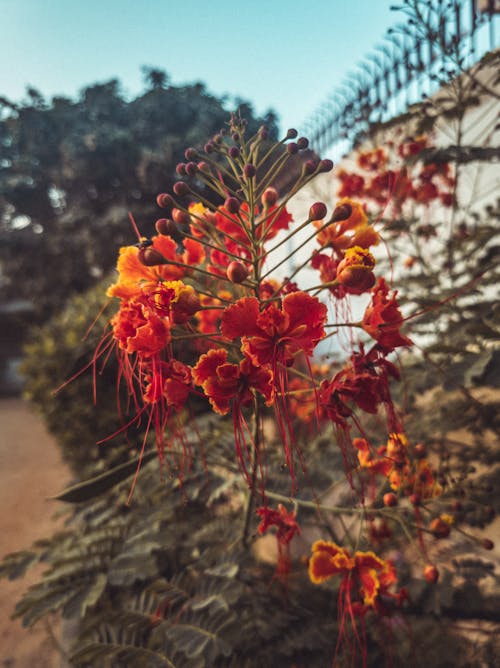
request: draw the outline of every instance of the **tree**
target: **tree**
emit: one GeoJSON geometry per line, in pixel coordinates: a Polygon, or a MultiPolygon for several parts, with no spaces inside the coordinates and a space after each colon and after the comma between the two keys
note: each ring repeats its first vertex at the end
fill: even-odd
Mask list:
{"type": "MultiPolygon", "coordinates": [[[[38,320],[44,320],[72,294],[81,292],[92,285],[115,265],[114,247],[133,239],[134,235],[128,219],[128,212],[132,212],[142,230],[150,226],[159,213],[154,204],[156,194],[172,186],[175,180],[175,165],[182,159],[185,146],[198,143],[216,132],[224,125],[227,115],[223,101],[209,94],[203,84],[168,87],[168,75],[159,68],[145,68],[147,90],[133,100],[126,100],[116,79],[86,87],[76,100],[58,96],[47,102],[37,90],[28,89],[26,101],[16,104],[4,99],[0,100],[0,143],[2,150],[0,169],[0,262],[3,293],[7,299],[24,298],[33,302],[38,320]]],[[[256,129],[261,121],[254,118],[251,106],[246,103],[245,110],[251,127],[256,129]]],[[[275,116],[270,112],[267,118],[271,136],[276,134],[275,116]]]]}

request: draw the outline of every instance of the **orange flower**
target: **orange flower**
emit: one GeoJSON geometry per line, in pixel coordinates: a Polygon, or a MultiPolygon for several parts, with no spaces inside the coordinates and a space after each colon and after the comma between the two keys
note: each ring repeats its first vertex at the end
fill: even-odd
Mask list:
{"type": "Polygon", "coordinates": [[[314,584],[318,584],[326,580],[335,575],[339,574],[343,575],[347,572],[351,571],[355,566],[355,562],[344,548],[341,548],[334,543],[320,540],[315,542],[312,547],[312,555],[309,561],[309,577],[314,584]]]}
{"type": "Polygon", "coordinates": [[[359,465],[373,474],[379,474],[383,476],[388,476],[393,467],[393,463],[386,457],[376,457],[373,452],[367,440],[363,438],[355,438],[352,443],[354,447],[358,452],[358,457],[359,465]]]}
{"type": "Polygon", "coordinates": [[[107,295],[111,297],[117,297],[123,299],[128,299],[144,291],[149,292],[155,291],[159,282],[180,279],[189,271],[190,266],[195,266],[203,262],[205,256],[203,248],[198,242],[190,239],[184,239],[183,244],[185,249],[183,253],[178,254],[176,242],[170,237],[166,235],[159,235],[152,238],[152,248],[157,251],[166,259],[167,263],[151,267],[143,265],[139,258],[139,249],[135,246],[127,246],[120,249],[117,268],[119,274],[118,281],[108,288],[107,295]],[[185,265],[184,267],[169,263],[169,261],[185,265]]]}
{"type": "Polygon", "coordinates": [[[319,540],[312,545],[312,555],[309,561],[309,575],[312,582],[318,584],[336,575],[342,575],[342,586],[346,589],[350,600],[352,588],[361,597],[363,605],[369,608],[376,608],[381,595],[395,596],[387,591],[397,580],[395,569],[393,564],[380,558],[372,552],[363,552],[357,551],[352,558],[348,551],[332,542],[319,540]]]}
{"type": "MultiPolygon", "coordinates": [[[[368,222],[367,216],[363,207],[360,203],[346,197],[337,202],[336,208],[348,203],[351,208],[351,215],[346,219],[329,225],[318,232],[317,239],[318,243],[323,247],[332,247],[338,255],[342,255],[346,249],[356,246],[367,248],[373,245],[377,245],[379,241],[379,235],[368,222]]],[[[323,224],[322,220],[314,223],[317,228],[321,228],[323,224]]]]}

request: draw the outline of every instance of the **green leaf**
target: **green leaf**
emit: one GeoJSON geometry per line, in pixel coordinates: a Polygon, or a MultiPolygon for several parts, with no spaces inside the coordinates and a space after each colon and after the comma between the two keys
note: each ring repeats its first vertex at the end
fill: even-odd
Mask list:
{"type": "Polygon", "coordinates": [[[229,644],[219,635],[222,630],[235,622],[234,614],[219,609],[211,612],[209,617],[201,618],[195,614],[186,616],[182,622],[177,621],[170,626],[165,634],[166,638],[172,642],[178,651],[182,652],[190,661],[203,657],[206,666],[213,666],[217,657],[222,656],[230,656],[232,650],[229,644]]]}
{"type": "Polygon", "coordinates": [[[50,499],[62,501],[69,503],[79,503],[84,502],[99,496],[134,474],[139,466],[145,464],[157,456],[157,452],[153,450],[144,454],[142,459],[139,457],[118,466],[95,477],[67,488],[50,499]]]}
{"type": "Polygon", "coordinates": [[[5,556],[0,564],[0,577],[6,577],[10,580],[13,580],[23,576],[28,568],[39,560],[40,555],[38,553],[29,551],[19,551],[21,552],[10,553],[5,556]]]}
{"type": "Polygon", "coordinates": [[[102,661],[108,659],[119,659],[123,665],[135,666],[137,668],[175,668],[175,665],[165,656],[154,651],[141,647],[116,643],[107,643],[93,642],[76,651],[71,657],[71,663],[77,665],[102,665],[102,661]]]}

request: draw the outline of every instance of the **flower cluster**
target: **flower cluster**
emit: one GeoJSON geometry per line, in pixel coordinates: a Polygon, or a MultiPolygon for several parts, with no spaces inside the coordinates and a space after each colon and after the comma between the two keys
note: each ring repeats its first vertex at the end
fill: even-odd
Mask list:
{"type": "Polygon", "coordinates": [[[335,176],[340,180],[339,197],[353,197],[358,198],[379,208],[390,206],[395,214],[399,214],[406,205],[413,204],[427,204],[438,201],[442,206],[450,207],[453,203],[453,192],[454,180],[449,163],[429,161],[423,164],[416,161],[432,148],[430,138],[424,134],[413,138],[407,138],[399,143],[388,141],[385,146],[359,152],[357,158],[356,171],[338,170],[335,176]]]}
{"type": "MultiPolygon", "coordinates": [[[[330,420],[345,462],[344,478],[359,495],[359,511],[366,512],[365,484],[385,492],[383,507],[377,491],[369,501],[375,515],[366,520],[360,513],[361,535],[373,544],[391,533],[389,523],[400,498],[413,500],[418,535],[423,546],[420,504],[436,499],[442,491],[429,462],[408,445],[400,416],[391,396],[390,381],[400,379],[393,352],[413,343],[403,331],[404,321],[395,292],[378,272],[372,249],[381,238],[364,205],[354,196],[381,200],[393,195],[394,177],[402,193],[405,175],[374,175],[387,167],[387,154],[381,149],[359,155],[359,166],[374,176],[369,182],[341,172],[341,198],[330,211],[323,202],[313,203],[303,220],[293,221],[288,205],[291,197],[320,173],[332,170],[332,161],[310,157],[307,140],[291,129],[281,142],[270,142],[266,128],[247,138],[245,122],[233,116],[228,130],[215,136],[200,150],[189,147],[177,169],[179,177],[171,193],[161,193],[156,200],[164,215],[156,221],[156,234],[149,239],[136,232],[139,243],[121,248],[117,265],[118,277],[107,293],[120,303],[95,357],[115,349],[120,363],[119,380],[125,384],[134,416],[129,423],[145,419],[154,430],[161,461],[173,463],[180,476],[190,462],[170,455],[192,398],[220,416],[231,415],[234,428],[235,458],[249,495],[243,538],[246,543],[255,498],[261,495],[259,534],[274,527],[278,544],[278,576],[290,574],[290,541],[300,532],[297,516],[301,500],[290,513],[281,503],[275,511],[268,506],[267,498],[288,499],[267,488],[268,447],[282,448],[283,459],[290,473],[292,496],[297,475],[307,471],[307,458],[296,438],[295,420],[302,420],[310,430],[330,420]],[[337,332],[339,327],[350,327],[351,354],[340,367],[317,363],[313,357],[319,343],[337,332]],[[329,323],[328,302],[347,304],[351,295],[366,294],[368,302],[360,322],[329,323]],[[377,416],[388,443],[376,448],[362,428],[361,413],[377,416]],[[318,245],[311,253],[302,244],[283,260],[283,247],[289,248],[304,228],[318,245]],[[299,288],[301,267],[319,270],[320,285],[299,288]],[[280,267],[294,254],[298,265],[287,278],[279,276],[280,267]],[[274,418],[276,440],[270,443],[263,421],[274,418]],[[280,193],[276,187],[285,172],[289,186],[280,193]]],[[[339,574],[345,607],[351,617],[372,610],[383,615],[405,598],[402,592],[392,593],[397,581],[395,566],[370,551],[353,553],[331,542],[316,541],[308,571],[314,584],[339,574]]],[[[419,176],[426,188],[438,178],[450,185],[448,173],[430,168],[419,176]]],[[[437,537],[450,528],[441,513],[427,529],[437,537]]],[[[423,138],[398,149],[413,156],[427,146],[423,138]]],[[[410,195],[418,200],[422,185],[410,195]]]]}

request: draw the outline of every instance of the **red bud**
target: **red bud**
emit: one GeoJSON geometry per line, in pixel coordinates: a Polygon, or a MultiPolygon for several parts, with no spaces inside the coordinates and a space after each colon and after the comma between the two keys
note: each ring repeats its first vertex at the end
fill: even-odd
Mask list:
{"type": "Polygon", "coordinates": [[[178,182],[173,185],[173,190],[176,195],[181,197],[187,195],[189,191],[189,188],[185,182],[181,181],[178,182]]]}
{"type": "Polygon", "coordinates": [[[227,211],[232,214],[237,214],[240,208],[240,203],[238,199],[234,197],[228,197],[225,201],[224,205],[227,211]]]}
{"type": "Polygon", "coordinates": [[[338,206],[335,209],[332,216],[331,222],[339,222],[347,219],[351,216],[352,212],[352,208],[350,204],[345,203],[338,206]]]}
{"type": "Polygon", "coordinates": [[[247,277],[249,272],[246,266],[242,263],[238,261],[232,261],[227,268],[227,277],[234,283],[238,284],[243,282],[247,277]]]}
{"type": "Polygon", "coordinates": [[[486,550],[493,550],[494,548],[494,542],[491,540],[487,538],[485,538],[481,540],[481,546],[486,550]]]}
{"type": "Polygon", "coordinates": [[[398,504],[398,500],[395,494],[391,493],[385,493],[383,497],[383,502],[385,506],[389,507],[393,507],[397,505],[398,504]]]}
{"type": "Polygon", "coordinates": [[[275,188],[269,187],[263,193],[261,199],[263,205],[269,207],[275,205],[278,199],[278,193],[275,188]]]}
{"type": "Polygon", "coordinates": [[[172,218],[176,224],[181,225],[190,224],[191,220],[190,215],[185,212],[179,209],[175,208],[172,211],[172,218]]]}
{"type": "Polygon", "coordinates": [[[427,564],[424,568],[424,576],[426,580],[430,583],[435,584],[439,579],[439,570],[435,566],[431,564],[427,564]]]}
{"type": "Polygon", "coordinates": [[[169,194],[165,193],[162,193],[158,195],[156,200],[159,207],[161,208],[165,208],[167,209],[172,207],[174,202],[172,198],[169,194]]]}
{"type": "Polygon", "coordinates": [[[158,251],[151,247],[146,248],[140,248],[138,255],[139,260],[143,265],[148,267],[160,265],[168,263],[167,261],[158,251]]]}
{"type": "Polygon", "coordinates": [[[161,235],[166,235],[173,236],[177,230],[175,223],[171,219],[161,218],[156,221],[155,226],[157,232],[161,235]]]}
{"type": "Polygon", "coordinates": [[[310,207],[309,214],[309,220],[316,221],[324,219],[327,213],[327,209],[326,205],[322,202],[316,202],[310,207]]]}

